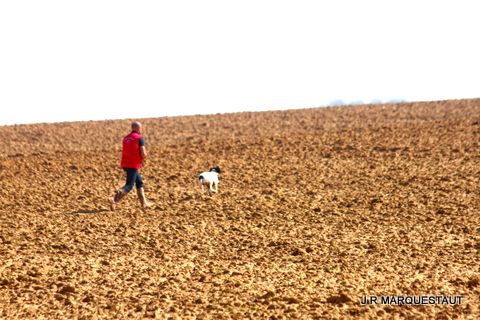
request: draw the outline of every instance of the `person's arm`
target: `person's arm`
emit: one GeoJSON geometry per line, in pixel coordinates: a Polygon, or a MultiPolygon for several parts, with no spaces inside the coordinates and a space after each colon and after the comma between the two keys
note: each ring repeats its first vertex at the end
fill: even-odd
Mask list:
{"type": "Polygon", "coordinates": [[[145,146],[141,146],[140,149],[140,154],[142,158],[142,160],[146,160],[145,159],[147,156],[147,154],[145,146]]]}
{"type": "Polygon", "coordinates": [[[145,146],[145,141],[143,137],[139,140],[140,157],[141,156],[143,162],[146,158],[147,156],[147,154],[145,146]]]}

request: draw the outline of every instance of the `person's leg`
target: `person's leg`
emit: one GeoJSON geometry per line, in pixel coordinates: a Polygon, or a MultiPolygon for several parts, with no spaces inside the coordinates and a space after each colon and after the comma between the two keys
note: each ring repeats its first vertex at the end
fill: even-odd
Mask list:
{"type": "Polygon", "coordinates": [[[126,182],[124,186],[118,190],[116,192],[114,196],[110,201],[110,207],[112,211],[115,210],[116,204],[120,202],[122,198],[132,190],[138,175],[138,170],[131,168],[124,168],[124,170],[126,174],[126,182]]]}
{"type": "Polygon", "coordinates": [[[143,188],[144,186],[143,178],[142,177],[139,171],[137,171],[137,174],[135,178],[135,185],[137,189],[139,188],[143,188]]]}
{"type": "Polygon", "coordinates": [[[146,199],[143,186],[144,186],[143,179],[140,173],[138,172],[135,182],[135,183],[137,190],[137,195],[143,209],[144,208],[151,206],[150,205],[146,199]]]}
{"type": "Polygon", "coordinates": [[[138,177],[139,177],[139,173],[137,169],[131,168],[125,168],[124,170],[126,173],[126,183],[122,188],[125,193],[129,193],[133,188],[134,184],[137,183],[138,177]]]}

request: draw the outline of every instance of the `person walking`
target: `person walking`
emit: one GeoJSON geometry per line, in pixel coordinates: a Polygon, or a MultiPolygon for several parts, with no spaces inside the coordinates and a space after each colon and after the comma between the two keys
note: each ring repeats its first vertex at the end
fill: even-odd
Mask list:
{"type": "Polygon", "coordinates": [[[150,207],[150,203],[147,202],[144,191],[144,185],[140,170],[147,156],[145,145],[145,141],[141,133],[142,131],[142,125],[138,122],[133,122],[131,125],[131,132],[123,138],[121,163],[120,165],[126,173],[126,182],[124,186],[117,191],[113,197],[109,199],[111,211],[115,210],[116,206],[121,200],[127,194],[133,189],[134,185],[136,186],[137,194],[139,200],[142,208],[150,207]]]}

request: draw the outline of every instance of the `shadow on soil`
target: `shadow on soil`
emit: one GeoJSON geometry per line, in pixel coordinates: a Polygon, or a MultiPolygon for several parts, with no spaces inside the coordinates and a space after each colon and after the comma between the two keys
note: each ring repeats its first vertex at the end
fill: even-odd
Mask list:
{"type": "Polygon", "coordinates": [[[93,209],[91,210],[79,210],[68,213],[69,214],[94,214],[103,212],[107,212],[110,210],[104,209],[93,209]]]}

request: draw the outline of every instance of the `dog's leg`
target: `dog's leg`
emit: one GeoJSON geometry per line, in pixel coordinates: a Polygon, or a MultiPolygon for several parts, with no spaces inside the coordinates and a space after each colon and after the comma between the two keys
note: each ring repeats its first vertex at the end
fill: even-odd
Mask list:
{"type": "Polygon", "coordinates": [[[209,187],[209,195],[211,195],[214,190],[213,188],[214,182],[210,182],[209,187]]]}
{"type": "Polygon", "coordinates": [[[215,189],[216,194],[218,191],[218,183],[214,183],[215,189]]]}

